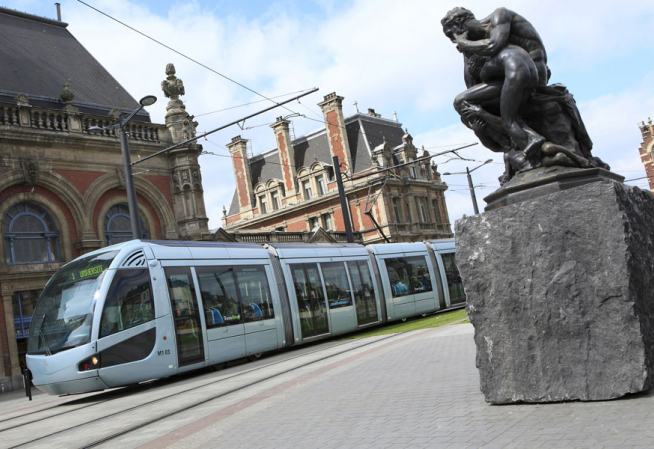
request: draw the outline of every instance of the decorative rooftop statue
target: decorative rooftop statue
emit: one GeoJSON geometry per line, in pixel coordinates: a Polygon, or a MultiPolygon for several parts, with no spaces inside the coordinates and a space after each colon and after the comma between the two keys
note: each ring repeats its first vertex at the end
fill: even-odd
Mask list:
{"type": "Polygon", "coordinates": [[[185,91],[183,81],[175,76],[176,71],[174,66],[171,62],[166,65],[166,72],[167,78],[161,84],[162,89],[166,97],[171,98],[171,100],[178,100],[180,95],[185,95],[185,91]]]}
{"type": "Polygon", "coordinates": [[[550,77],[545,48],[538,33],[531,23],[518,14],[505,8],[499,8],[486,18],[477,20],[471,11],[458,7],[448,12],[441,22],[445,34],[464,56],[464,78],[468,89],[457,96],[453,104],[465,126],[473,130],[483,145],[493,151],[504,153],[505,172],[499,181],[503,185],[516,174],[540,167],[562,166],[586,168],[590,167],[611,168],[598,158],[591,156],[592,144],[573,98],[562,84],[547,85],[550,77]]]}

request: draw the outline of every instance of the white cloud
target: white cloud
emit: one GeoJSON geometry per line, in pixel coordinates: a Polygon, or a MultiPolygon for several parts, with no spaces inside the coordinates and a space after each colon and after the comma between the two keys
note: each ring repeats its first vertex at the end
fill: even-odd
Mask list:
{"type": "MultiPolygon", "coordinates": [[[[461,56],[441,32],[440,18],[459,1],[404,0],[357,0],[346,3],[329,0],[316,0],[316,8],[301,9],[292,2],[277,1],[261,14],[232,14],[211,2],[179,0],[163,11],[158,4],[125,0],[95,0],[92,5],[249,87],[269,96],[319,86],[321,91],[293,105],[250,120],[246,125],[266,124],[293,110],[319,121],[321,116],[317,103],[332,90],[345,97],[344,112],[351,115],[355,99],[362,111],[371,106],[388,118],[395,109],[404,125],[416,136],[415,143],[429,147],[474,141],[474,135],[461,125],[451,105],[453,97],[464,88],[461,56]]],[[[627,0],[619,2],[563,1],[535,2],[508,0],[503,3],[535,24],[548,50],[554,80],[572,86],[583,86],[592,80],[595,91],[584,94],[580,110],[596,146],[596,154],[624,173],[641,170],[638,154],[639,132],[635,123],[653,114],[652,108],[652,67],[650,43],[643,36],[654,27],[654,2],[627,0]],[[604,77],[611,72],[617,57],[633,75],[635,86],[604,77]]],[[[187,94],[184,98],[190,114],[200,114],[260,99],[259,97],[139,35],[73,0],[64,0],[62,10],[71,32],[116,78],[136,98],[155,92],[161,101],[149,109],[154,122],[164,122],[166,100],[159,89],[166,63],[175,62],[178,76],[184,80],[187,94]]],[[[223,204],[229,206],[234,181],[229,158],[203,155],[201,162],[210,228],[220,227],[223,204]]],[[[255,154],[275,146],[272,131],[265,126],[244,131],[234,127],[209,138],[222,146],[236,134],[251,139],[255,154]]],[[[475,184],[494,186],[503,170],[500,157],[480,146],[460,152],[467,157],[482,161],[494,156],[496,163],[474,171],[475,184]]],[[[452,221],[472,211],[464,176],[445,177],[451,187],[446,196],[452,221]]],[[[260,102],[251,106],[198,118],[203,132],[266,106],[260,102]]],[[[6,6],[53,17],[55,8],[33,0],[8,1],[6,6]]],[[[296,117],[293,123],[297,136],[320,126],[318,122],[296,117]]],[[[482,0],[468,0],[465,5],[481,18],[493,10],[482,0]]],[[[440,157],[440,172],[465,170],[466,162],[444,162],[440,157]]],[[[228,152],[205,141],[204,149],[225,156],[228,152]]],[[[482,197],[493,190],[480,188],[479,203],[483,209],[482,197]]]]}

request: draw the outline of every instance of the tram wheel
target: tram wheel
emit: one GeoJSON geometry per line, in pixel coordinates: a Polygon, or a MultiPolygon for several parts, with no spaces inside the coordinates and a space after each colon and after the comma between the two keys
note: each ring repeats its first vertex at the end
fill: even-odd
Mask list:
{"type": "Polygon", "coordinates": [[[224,362],[222,363],[220,363],[212,365],[209,367],[211,371],[218,371],[223,369],[226,367],[226,363],[224,362]]]}
{"type": "Polygon", "coordinates": [[[406,322],[407,320],[407,318],[402,318],[401,320],[402,322],[406,322]]]}
{"type": "Polygon", "coordinates": [[[249,361],[253,361],[258,360],[262,357],[262,353],[258,353],[250,355],[247,357],[249,361]]]}

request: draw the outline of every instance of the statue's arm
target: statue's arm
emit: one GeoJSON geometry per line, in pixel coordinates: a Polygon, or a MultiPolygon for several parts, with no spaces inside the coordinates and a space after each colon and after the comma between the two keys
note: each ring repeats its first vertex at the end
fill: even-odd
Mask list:
{"type": "Polygon", "coordinates": [[[466,35],[456,35],[457,45],[460,51],[465,51],[484,56],[493,56],[500,52],[507,44],[509,39],[511,28],[511,22],[512,16],[509,11],[504,8],[498,8],[490,18],[491,29],[489,38],[478,40],[468,40],[466,35]]]}

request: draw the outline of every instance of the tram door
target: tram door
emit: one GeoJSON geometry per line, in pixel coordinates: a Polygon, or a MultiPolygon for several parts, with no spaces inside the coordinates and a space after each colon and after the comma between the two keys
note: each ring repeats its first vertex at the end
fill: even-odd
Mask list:
{"type": "Polygon", "coordinates": [[[207,341],[210,363],[214,364],[246,356],[246,349],[244,319],[241,303],[239,299],[239,281],[236,277],[234,266],[204,266],[195,268],[201,292],[207,330],[207,341]]]}
{"type": "Polygon", "coordinates": [[[454,253],[443,253],[441,255],[443,262],[447,283],[448,295],[449,293],[450,306],[461,303],[465,303],[466,299],[462,281],[456,262],[454,253]]]}
{"type": "Polygon", "coordinates": [[[294,284],[299,313],[302,337],[303,339],[329,333],[329,325],[327,315],[327,309],[321,280],[317,264],[313,263],[307,264],[291,264],[290,267],[294,284]]]}
{"type": "Polygon", "coordinates": [[[377,304],[374,292],[371,275],[367,261],[348,261],[347,264],[351,279],[355,301],[357,317],[357,322],[359,327],[379,321],[378,315],[377,304]]]}
{"type": "Polygon", "coordinates": [[[205,361],[202,330],[198,307],[198,303],[192,278],[190,268],[186,267],[166,267],[165,271],[167,283],[170,295],[175,330],[178,359],[178,366],[181,367],[205,361]]]}

